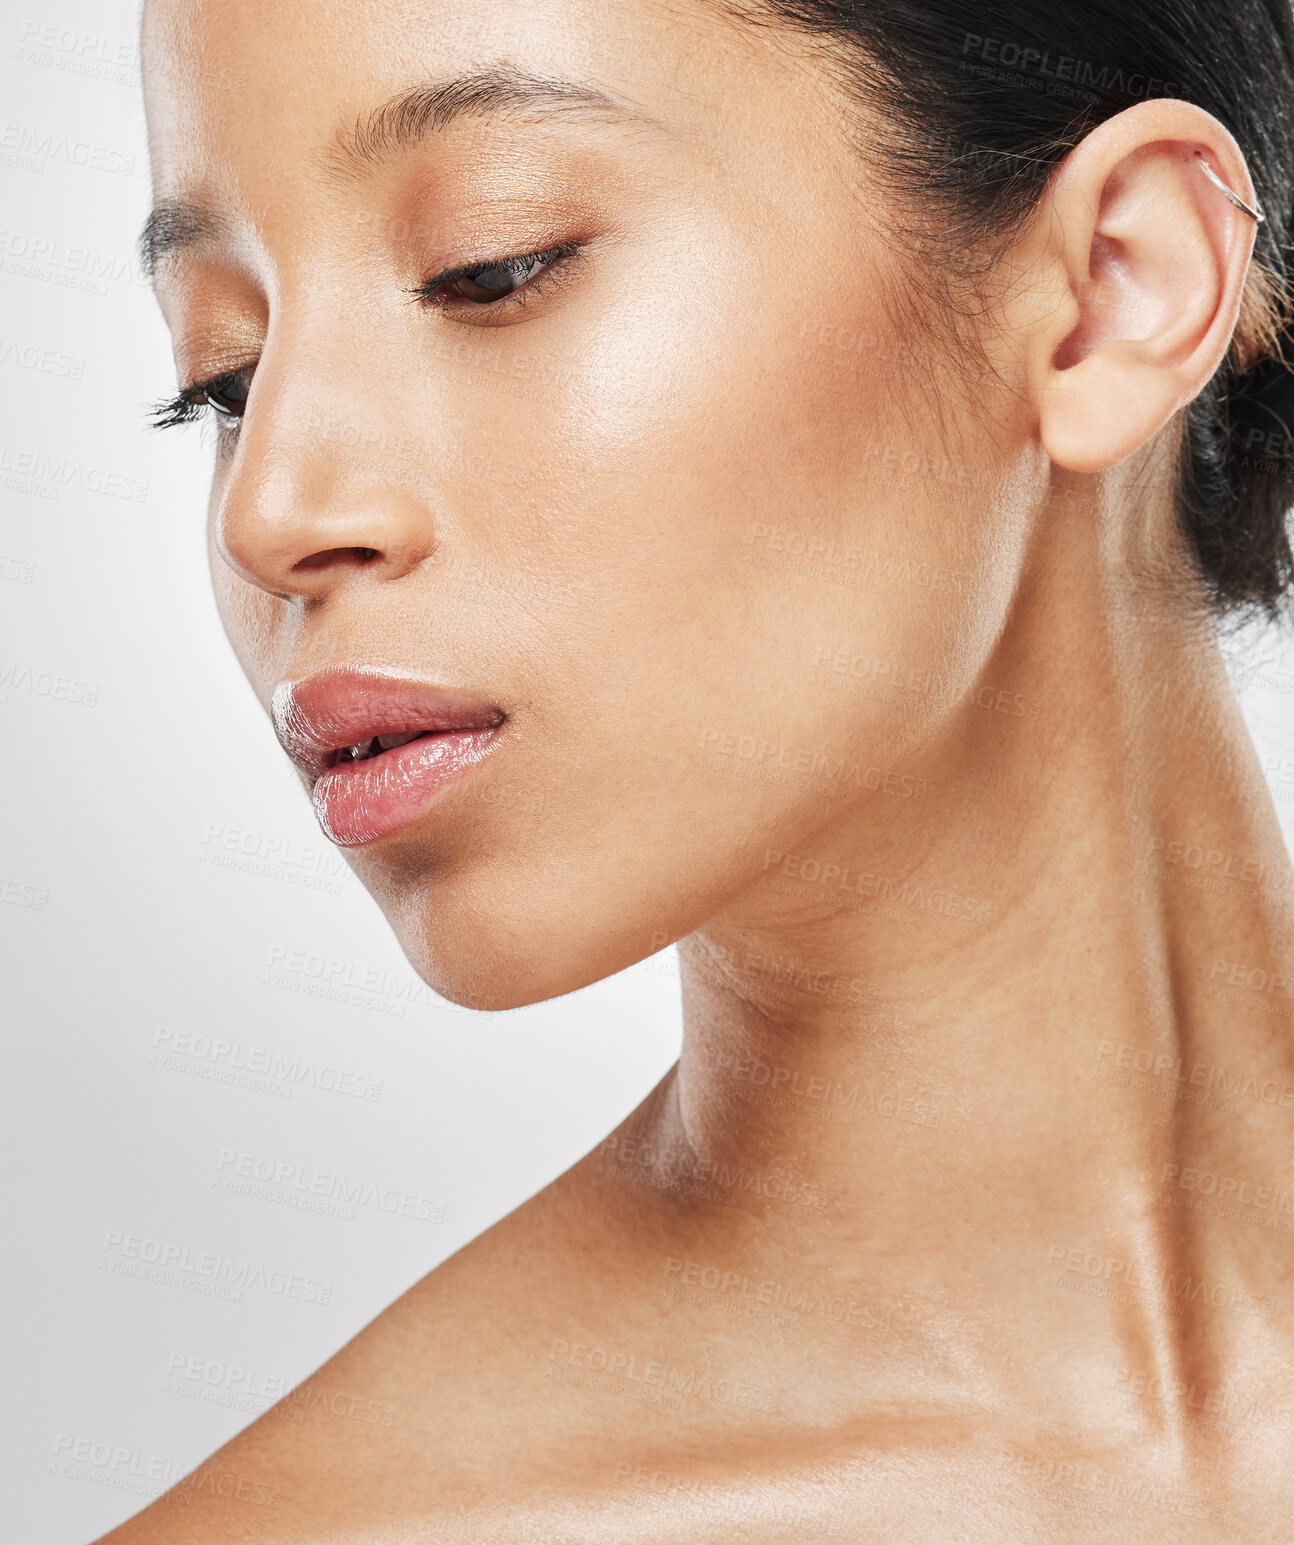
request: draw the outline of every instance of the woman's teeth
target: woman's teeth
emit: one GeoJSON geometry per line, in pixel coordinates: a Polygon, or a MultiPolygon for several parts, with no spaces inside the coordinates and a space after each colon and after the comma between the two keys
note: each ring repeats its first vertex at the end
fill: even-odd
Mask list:
{"type": "Polygon", "coordinates": [[[370,759],[394,747],[405,744],[422,737],[426,732],[404,732],[406,733],[385,734],[374,737],[368,741],[341,748],[336,754],[336,763],[339,764],[370,759]]]}

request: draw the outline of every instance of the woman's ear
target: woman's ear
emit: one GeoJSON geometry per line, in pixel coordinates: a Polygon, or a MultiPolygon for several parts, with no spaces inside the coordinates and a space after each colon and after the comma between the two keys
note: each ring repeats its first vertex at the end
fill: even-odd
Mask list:
{"type": "Polygon", "coordinates": [[[1087,474],[1115,465],[1147,442],[1206,385],[1225,357],[1238,317],[1255,237],[1255,220],[1233,204],[1208,176],[1205,164],[1251,208],[1256,200],[1244,158],[1232,136],[1212,115],[1184,101],[1161,99],[1138,104],[1100,125],[1075,148],[1058,170],[1024,242],[1035,283],[1009,306],[1026,307],[1027,381],[1043,447],[1057,466],[1087,474]]]}

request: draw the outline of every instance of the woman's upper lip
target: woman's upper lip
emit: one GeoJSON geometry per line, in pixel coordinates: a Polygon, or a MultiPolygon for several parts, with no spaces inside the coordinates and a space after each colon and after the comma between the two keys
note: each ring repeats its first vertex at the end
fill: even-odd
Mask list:
{"type": "Polygon", "coordinates": [[[278,685],[273,694],[271,710],[275,733],[285,752],[303,773],[316,779],[334,765],[336,751],[383,734],[489,729],[500,726],[507,716],[496,706],[472,694],[376,670],[338,668],[278,685]]]}

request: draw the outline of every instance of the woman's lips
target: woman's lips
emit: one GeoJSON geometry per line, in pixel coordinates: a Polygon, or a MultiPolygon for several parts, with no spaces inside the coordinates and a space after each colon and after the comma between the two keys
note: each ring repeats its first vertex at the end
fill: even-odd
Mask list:
{"type": "Polygon", "coordinates": [[[311,782],[315,813],[326,834],[339,846],[358,846],[393,834],[423,814],[433,798],[458,775],[482,759],[494,746],[507,715],[484,700],[425,683],[376,672],[337,670],[278,686],[271,705],[275,732],[285,751],[311,782]],[[385,750],[376,737],[401,737],[385,750]]]}
{"type": "Polygon", "coordinates": [[[356,846],[389,836],[423,814],[431,798],[459,773],[485,757],[496,737],[496,729],[434,732],[368,760],[343,764],[325,771],[313,786],[312,798],[316,815],[327,836],[339,846],[356,846]]]}

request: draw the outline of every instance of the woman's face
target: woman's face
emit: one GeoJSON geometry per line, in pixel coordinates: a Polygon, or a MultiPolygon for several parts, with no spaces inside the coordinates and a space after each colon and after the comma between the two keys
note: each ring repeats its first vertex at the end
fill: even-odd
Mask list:
{"type": "Polygon", "coordinates": [[[436,787],[394,831],[335,830],[422,976],[452,1000],[502,1008],[571,990],[624,967],[757,892],[767,852],[886,840],[909,821],[941,735],[1000,624],[1018,523],[1003,532],[1003,494],[1025,463],[985,449],[986,412],[1014,444],[1007,397],[981,393],[974,421],[904,304],[905,264],[877,229],[881,205],[847,140],[845,99],[790,33],[732,22],[711,6],[639,0],[506,0],[494,6],[400,0],[150,0],[144,25],[147,92],[159,205],[157,282],[183,386],[223,376],[209,538],[218,605],[240,662],[290,742],[293,683],[339,669],[387,672],[489,707],[485,754],[436,787]]]}

